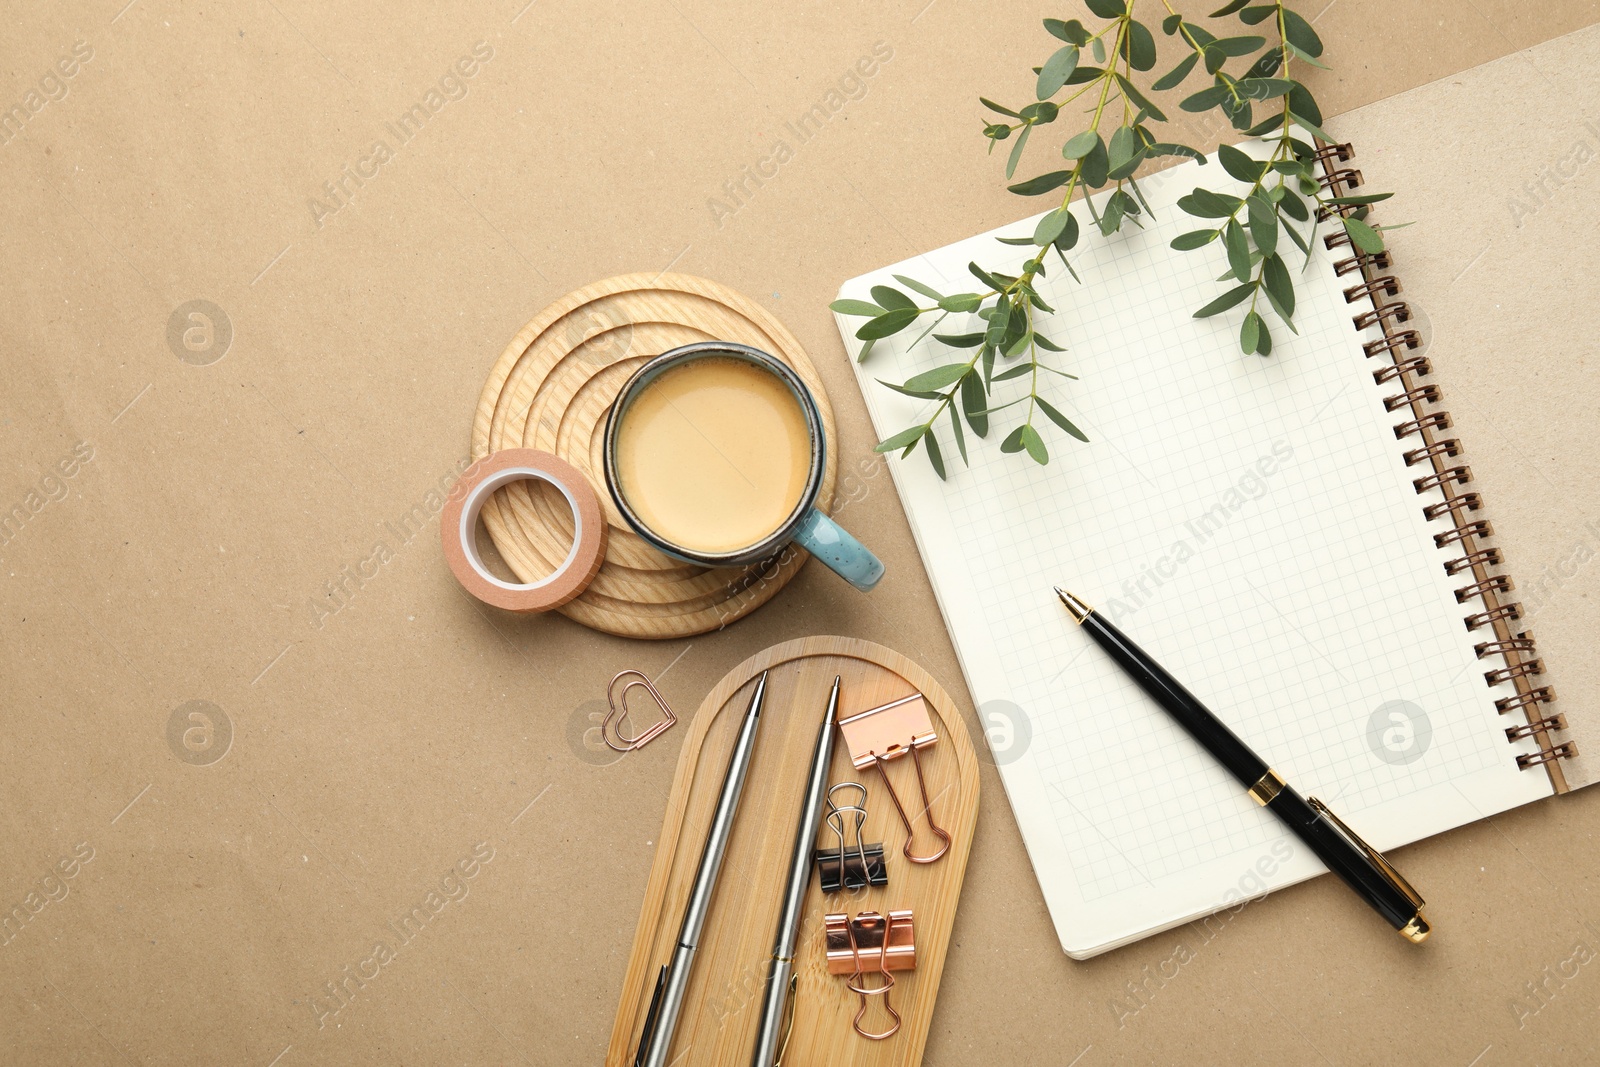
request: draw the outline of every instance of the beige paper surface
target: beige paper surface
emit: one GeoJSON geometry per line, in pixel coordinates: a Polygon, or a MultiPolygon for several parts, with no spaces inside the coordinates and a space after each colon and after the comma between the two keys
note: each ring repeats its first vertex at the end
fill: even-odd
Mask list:
{"type": "MultiPolygon", "coordinates": [[[[932,3],[764,8],[714,3],[404,5],[366,12],[296,2],[205,7],[113,3],[13,10],[0,51],[0,102],[28,112],[22,131],[1,143],[0,506],[28,515],[0,547],[0,657],[6,712],[0,735],[0,911],[15,915],[0,946],[0,1058],[19,1063],[596,1063],[610,1024],[680,735],[618,761],[592,744],[606,680],[626,666],[649,672],[682,713],[752,651],[806,633],[857,635],[912,654],[963,700],[958,670],[825,306],[842,278],[1027,214],[977,137],[978,93],[1022,95],[1050,44],[1032,10],[932,3]],[[657,646],[595,635],[558,618],[514,620],[481,610],[457,589],[437,554],[437,493],[459,467],[481,381],[507,339],[551,299],[600,277],[669,267],[737,286],[781,317],[818,363],[841,422],[841,517],[890,567],[882,587],[863,598],[814,565],[769,605],[720,634],[657,646]],[[856,97],[804,140],[787,131],[833,90],[856,97]]],[[[1596,1044],[1594,797],[1582,794],[1472,826],[1402,853],[1440,931],[1423,952],[1411,951],[1327,879],[1250,905],[1219,929],[1177,931],[1083,965],[1061,956],[1006,804],[985,803],[926,1062],[1573,1062],[1596,1044]]],[[[1594,4],[1393,5],[1337,0],[1316,21],[1337,67],[1320,96],[1332,115],[1446,76],[1471,86],[1445,111],[1396,101],[1333,125],[1382,140],[1360,149],[1369,179],[1400,186],[1390,216],[1420,221],[1394,237],[1400,271],[1438,332],[1437,365],[1518,578],[1559,562],[1593,517],[1592,308],[1593,271],[1577,260],[1587,169],[1519,228],[1504,205],[1507,190],[1558,164],[1593,116],[1593,42],[1556,42],[1543,78],[1526,62],[1490,79],[1458,72],[1595,21],[1594,4]]],[[[1532,619],[1564,701],[1594,703],[1592,564],[1532,619]]]]}

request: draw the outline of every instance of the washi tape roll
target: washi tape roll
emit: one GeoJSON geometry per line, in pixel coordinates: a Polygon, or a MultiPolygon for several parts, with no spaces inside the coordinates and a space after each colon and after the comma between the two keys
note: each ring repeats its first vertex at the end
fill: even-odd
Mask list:
{"type": "Polygon", "coordinates": [[[583,473],[561,458],[540,450],[520,448],[496,451],[470,466],[448,499],[441,515],[441,542],[446,561],[457,580],[470,594],[487,604],[515,613],[538,613],[556,608],[579,596],[598,572],[605,554],[607,528],[595,490],[583,473]],[[505,485],[525,478],[546,482],[560,492],[572,510],[574,525],[572,545],[565,558],[551,575],[530,583],[510,583],[488,572],[476,546],[476,526],[481,511],[493,492],[505,485]]]}

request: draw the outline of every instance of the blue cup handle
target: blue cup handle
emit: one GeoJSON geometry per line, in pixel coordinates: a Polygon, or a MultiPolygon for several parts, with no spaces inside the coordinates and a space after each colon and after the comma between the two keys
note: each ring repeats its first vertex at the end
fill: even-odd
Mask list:
{"type": "Polygon", "coordinates": [[[851,534],[814,507],[802,521],[794,536],[794,541],[856,588],[864,592],[871,591],[883,576],[885,568],[881,561],[851,534]]]}

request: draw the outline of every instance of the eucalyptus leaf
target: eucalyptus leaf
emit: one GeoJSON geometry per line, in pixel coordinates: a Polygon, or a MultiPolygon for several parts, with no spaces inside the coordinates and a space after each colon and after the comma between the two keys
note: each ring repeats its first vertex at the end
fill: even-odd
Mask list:
{"type": "Polygon", "coordinates": [[[962,408],[969,426],[979,438],[985,438],[988,432],[989,424],[986,408],[987,398],[983,382],[979,375],[973,373],[962,380],[960,394],[962,408]]]}
{"type": "Polygon", "coordinates": [[[1230,175],[1238,180],[1250,183],[1258,181],[1266,169],[1267,164],[1255,160],[1245,153],[1231,145],[1223,144],[1218,146],[1218,158],[1223,167],[1230,175]]]}
{"type": "Polygon", "coordinates": [[[915,320],[918,314],[915,308],[896,308],[870,320],[858,329],[855,336],[859,339],[868,340],[886,337],[903,330],[915,320]]]}
{"type": "Polygon", "coordinates": [[[1217,238],[1219,231],[1214,229],[1202,229],[1188,232],[1180,235],[1170,243],[1170,247],[1177,250],[1184,251],[1195,249],[1210,243],[1217,238]]]}
{"type": "Polygon", "coordinates": [[[1101,18],[1110,19],[1118,18],[1127,12],[1123,0],[1085,0],[1086,5],[1092,13],[1101,18]]]}
{"type": "Polygon", "coordinates": [[[1170,71],[1155,82],[1152,87],[1157,91],[1164,91],[1174,88],[1184,80],[1196,65],[1199,57],[1198,53],[1191,52],[1170,71]]]}
{"type": "Polygon", "coordinates": [[[941,390],[957,382],[969,369],[969,363],[956,362],[926,371],[907,379],[904,385],[905,389],[917,392],[941,390]]]}
{"type": "Polygon", "coordinates": [[[871,287],[871,294],[878,304],[887,311],[908,308],[915,308],[915,302],[905,295],[892,287],[884,285],[879,285],[871,287]]]}
{"type": "Polygon", "coordinates": [[[1003,441],[1000,447],[1003,453],[1013,453],[1022,451],[1024,446],[1022,439],[1026,426],[1022,425],[1015,428],[1003,441]]]}
{"type": "Polygon", "coordinates": [[[878,383],[895,392],[919,399],[930,400],[942,399],[942,393],[932,390],[919,390],[910,388],[904,385],[900,385],[878,378],[878,383]]]}
{"type": "Polygon", "coordinates": [[[1242,351],[1248,354],[1254,353],[1257,347],[1262,321],[1258,313],[1254,311],[1249,311],[1241,324],[1240,337],[1240,346],[1242,351]]]}
{"type": "Polygon", "coordinates": [[[1181,101],[1180,108],[1185,111],[1199,113],[1211,110],[1232,97],[1232,90],[1226,85],[1214,85],[1196,93],[1181,101]]]}
{"type": "Polygon", "coordinates": [[[1248,282],[1251,277],[1251,260],[1246,236],[1244,230],[1236,220],[1229,220],[1224,230],[1223,239],[1232,273],[1240,282],[1248,282]]]}
{"type": "Polygon", "coordinates": [[[1020,442],[1032,459],[1040,465],[1048,465],[1049,457],[1048,452],[1041,437],[1031,424],[1025,424],[1021,427],[1020,442]]]}
{"type": "Polygon", "coordinates": [[[1015,118],[1020,118],[1020,115],[1015,111],[986,98],[980,96],[980,101],[983,105],[996,112],[1015,118]]]}
{"type": "Polygon", "coordinates": [[[920,294],[936,301],[940,301],[945,298],[938,292],[925,284],[907,276],[896,274],[892,276],[902,284],[920,294]]]}
{"type": "Polygon", "coordinates": [[[1063,157],[1070,160],[1080,159],[1087,155],[1100,141],[1100,134],[1095,130],[1086,130],[1080,132],[1067,140],[1063,146],[1062,151],[1063,157]]]}
{"type": "Polygon", "coordinates": [[[1204,318],[1212,316],[1237,305],[1249,296],[1255,289],[1255,285],[1251,283],[1246,283],[1233,288],[1195,312],[1193,318],[1204,318]]]}
{"type": "Polygon", "coordinates": [[[1045,63],[1041,69],[1036,86],[1036,95],[1040,101],[1047,100],[1062,88],[1077,66],[1080,53],[1077,46],[1070,44],[1057,50],[1045,63]]]}
{"type": "Polygon", "coordinates": [[[874,451],[880,453],[891,452],[913,444],[925,433],[927,427],[921,426],[914,426],[901,431],[881,442],[875,447],[874,451]]]}
{"type": "Polygon", "coordinates": [[[1032,125],[1025,125],[1022,130],[1008,158],[1005,174],[1008,180],[1013,176],[1032,129],[1032,125]]]}
{"type": "MultiPolygon", "coordinates": [[[[952,432],[964,464],[969,465],[968,455],[966,446],[961,417],[954,403],[946,407],[952,427],[952,432]]],[[[968,377],[976,379],[975,374],[968,377]]]]}
{"type": "Polygon", "coordinates": [[[1064,185],[1070,180],[1072,171],[1060,170],[1051,172],[1008,186],[1009,191],[1021,195],[1029,196],[1038,195],[1051,191],[1064,185]]]}
{"type": "Polygon", "coordinates": [[[980,344],[985,336],[984,332],[976,332],[958,335],[948,335],[934,334],[934,339],[948,346],[959,349],[972,348],[980,344]]]}
{"type": "Polygon", "coordinates": [[[1285,6],[1282,11],[1285,34],[1289,43],[1306,55],[1314,58],[1322,55],[1323,43],[1309,23],[1302,16],[1285,6]]]}
{"type": "Polygon", "coordinates": [[[1292,279],[1287,268],[1280,257],[1275,254],[1267,254],[1262,261],[1262,283],[1275,308],[1286,321],[1291,321],[1296,305],[1296,299],[1292,279]]]}
{"type": "Polygon", "coordinates": [[[1371,255],[1383,251],[1384,245],[1381,236],[1368,224],[1354,217],[1347,217],[1342,220],[1344,228],[1352,243],[1359,251],[1371,255]]]}
{"type": "Polygon", "coordinates": [[[1088,438],[1080,429],[1058,410],[1041,397],[1037,397],[1036,402],[1044,413],[1061,429],[1079,440],[1087,443],[1088,438]]]}
{"type": "Polygon", "coordinates": [[[1250,237],[1256,248],[1264,254],[1271,254],[1276,248],[1278,225],[1277,208],[1264,196],[1260,192],[1248,198],[1247,207],[1250,237]]]}
{"type": "Polygon", "coordinates": [[[829,308],[837,313],[856,316],[875,317],[882,314],[885,309],[871,303],[857,299],[839,298],[830,303],[829,308]]]}
{"type": "Polygon", "coordinates": [[[1147,71],[1153,67],[1156,61],[1156,46],[1150,30],[1142,23],[1136,20],[1129,20],[1121,51],[1134,70],[1147,71]]]}
{"type": "Polygon", "coordinates": [[[925,450],[932,468],[941,480],[946,480],[946,471],[936,436],[930,428],[925,437],[925,450]]]}
{"type": "Polygon", "coordinates": [[[977,310],[984,298],[978,294],[956,294],[939,299],[939,305],[942,310],[952,313],[958,313],[971,312],[977,310]]]}

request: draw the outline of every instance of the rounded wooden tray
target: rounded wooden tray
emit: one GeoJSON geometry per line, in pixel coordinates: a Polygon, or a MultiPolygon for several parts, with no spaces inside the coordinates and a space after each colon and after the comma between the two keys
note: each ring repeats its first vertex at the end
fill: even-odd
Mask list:
{"type": "MultiPolygon", "coordinates": [[[[930,706],[938,739],[922,756],[935,818],[954,838],[949,852],[935,864],[913,865],[902,856],[905,833],[877,773],[855,771],[841,737],[836,742],[828,782],[861,781],[868,787],[866,841],[884,843],[889,878],[886,886],[824,895],[814,874],[806,891],[795,968],[797,979],[793,1032],[782,1062],[788,1067],[907,1067],[921,1062],[976,822],[980,780],[974,748],[952,699],[934,679],[907,657],[874,643],[821,635],[776,645],[739,664],[714,687],[687,726],[607,1052],[607,1065],[631,1065],[659,968],[669,959],[738,728],[760,672],[770,669],[762,723],[735,824],[699,947],[672,1052],[677,1066],[747,1064],[752,1053],[759,1008],[808,767],[833,678],[841,676],[841,718],[920,691],[930,706]],[[826,969],[822,938],[824,913],[912,908],[918,959],[914,971],[898,972],[890,997],[903,1022],[895,1037],[869,1042],[851,1030],[859,999],[826,969]]],[[[911,760],[892,760],[889,776],[910,813],[922,808],[911,760]]],[[[921,814],[915,816],[917,849],[930,852],[934,841],[921,814]]],[[[884,1029],[889,1019],[875,1002],[862,1021],[868,1029],[884,1029]]],[[[824,824],[817,842],[821,848],[832,840],[824,824]]]]}
{"type": "MultiPolygon", "coordinates": [[[[708,569],[675,561],[652,548],[626,526],[605,488],[601,451],[606,411],[628,376],[647,359],[681,345],[707,340],[735,341],[769,352],[795,369],[817,400],[827,440],[824,478],[817,505],[830,510],[838,461],[834,417],[820,378],[797,340],[763,308],[726,286],[692,276],[635,274],[611,278],[570,293],[543,310],[512,339],[488,377],[476,413],[470,450],[474,459],[505,448],[525,447],[554,452],[584,472],[597,490],[610,530],[606,559],[584,594],[557,610],[580,623],[609,633],[638,638],[675,638],[716,630],[766,602],[793,577],[808,555],[792,547],[769,561],[742,568],[708,569]]],[[[572,515],[558,492],[540,482],[524,481],[499,489],[481,513],[496,549],[521,581],[533,581],[552,573],[572,544],[572,515]]]]}

